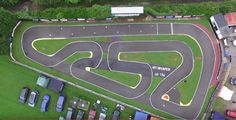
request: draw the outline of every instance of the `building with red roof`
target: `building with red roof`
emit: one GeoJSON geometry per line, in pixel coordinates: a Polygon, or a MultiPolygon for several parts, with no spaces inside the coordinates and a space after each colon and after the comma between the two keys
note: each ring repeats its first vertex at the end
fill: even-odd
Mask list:
{"type": "Polygon", "coordinates": [[[233,13],[228,13],[224,15],[226,20],[228,24],[228,26],[232,26],[236,25],[236,12],[231,12],[233,13]]]}

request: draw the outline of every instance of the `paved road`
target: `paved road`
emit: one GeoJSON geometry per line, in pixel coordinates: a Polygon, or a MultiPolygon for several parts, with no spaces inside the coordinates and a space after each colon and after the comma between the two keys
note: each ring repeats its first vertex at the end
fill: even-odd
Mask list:
{"type": "Polygon", "coordinates": [[[33,27],[25,31],[22,40],[22,47],[26,57],[38,63],[48,67],[52,67],[57,70],[81,79],[87,82],[124,97],[136,100],[160,110],[185,119],[195,119],[198,115],[204,102],[205,96],[210,83],[214,68],[215,56],[213,47],[209,37],[208,37],[206,33],[194,25],[188,24],[120,24],[118,25],[99,25],[77,26],[63,26],[61,30],[61,26],[49,26],[33,27]],[[127,42],[121,41],[117,42],[113,42],[109,45],[108,50],[109,57],[108,58],[108,67],[112,70],[123,71],[141,74],[142,75],[140,84],[135,88],[131,88],[125,85],[120,84],[116,82],[95,74],[85,71],[85,67],[91,67],[95,68],[98,67],[101,61],[103,48],[98,43],[90,41],[76,42],[68,45],[55,54],[54,56],[50,57],[38,52],[31,47],[32,43],[35,39],[44,38],[60,38],[83,37],[100,36],[117,37],[125,35],[160,35],[162,34],[186,34],[196,39],[202,50],[203,56],[203,68],[197,90],[190,106],[180,106],[175,103],[162,100],[161,96],[170,90],[185,77],[190,74],[193,67],[193,55],[191,49],[184,43],[178,40],[161,42],[155,41],[143,41],[127,42]],[[149,64],[141,63],[137,63],[117,60],[118,52],[151,51],[168,51],[173,50],[180,52],[183,57],[183,64],[178,68],[163,81],[157,87],[151,95],[144,94],[152,82],[152,69],[149,64]],[[80,52],[82,51],[92,51],[93,54],[92,58],[83,58],[70,65],[63,62],[65,58],[76,52],[80,52]]]}

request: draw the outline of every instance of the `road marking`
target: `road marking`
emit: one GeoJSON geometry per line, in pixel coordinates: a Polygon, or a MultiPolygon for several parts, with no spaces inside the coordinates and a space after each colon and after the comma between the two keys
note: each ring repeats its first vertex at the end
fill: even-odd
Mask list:
{"type": "Polygon", "coordinates": [[[156,33],[158,36],[158,24],[156,24],[156,33]]]}
{"type": "Polygon", "coordinates": [[[53,34],[49,34],[50,38],[52,35],[53,34]]]}
{"type": "Polygon", "coordinates": [[[108,26],[105,26],[105,28],[108,28],[108,26]]]}
{"type": "Polygon", "coordinates": [[[96,32],[93,32],[93,34],[96,34],[96,32]]]}
{"type": "Polygon", "coordinates": [[[138,31],[141,33],[142,33],[142,30],[138,31]]]}
{"type": "Polygon", "coordinates": [[[82,28],[85,29],[85,27],[82,28]]]}
{"type": "Polygon", "coordinates": [[[171,25],[171,35],[173,35],[173,23],[169,24],[171,25]]]}

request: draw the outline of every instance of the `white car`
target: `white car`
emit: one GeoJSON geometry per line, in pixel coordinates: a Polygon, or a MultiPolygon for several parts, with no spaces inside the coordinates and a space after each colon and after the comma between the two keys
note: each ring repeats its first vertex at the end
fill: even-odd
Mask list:
{"type": "Polygon", "coordinates": [[[31,92],[29,97],[28,104],[30,107],[35,107],[35,105],[37,101],[39,93],[37,90],[35,90],[31,92]]]}

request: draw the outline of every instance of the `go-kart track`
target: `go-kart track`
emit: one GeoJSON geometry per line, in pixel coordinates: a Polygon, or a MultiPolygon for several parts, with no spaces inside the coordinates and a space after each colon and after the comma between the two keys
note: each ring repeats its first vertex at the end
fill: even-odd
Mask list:
{"type": "Polygon", "coordinates": [[[203,29],[203,26],[191,24],[161,24],[163,23],[153,24],[146,23],[142,24],[125,24],[103,25],[92,25],[70,26],[34,26],[25,31],[22,37],[22,48],[26,57],[44,66],[49,67],[87,82],[128,99],[132,99],[162,111],[183,119],[196,119],[200,112],[204,103],[206,95],[212,79],[215,79],[217,68],[215,65],[219,64],[218,58],[217,49],[214,45],[215,40],[203,29]],[[94,41],[83,41],[73,42],[56,52],[53,56],[46,55],[36,50],[33,46],[33,42],[38,39],[47,38],[63,38],[96,37],[111,37],[115,39],[119,38],[121,36],[135,36],[137,35],[187,35],[196,40],[200,47],[203,57],[202,56],[203,64],[200,79],[191,104],[186,106],[182,106],[178,103],[162,99],[162,96],[169,91],[174,90],[176,85],[190,74],[194,66],[194,56],[190,47],[182,41],[174,40],[176,41],[156,41],[152,40],[138,41],[121,41],[123,40],[112,41],[107,45],[102,45],[94,41]],[[181,54],[183,63],[164,79],[156,88],[151,95],[144,94],[152,83],[153,73],[151,66],[147,63],[133,62],[119,60],[119,54],[122,52],[147,52],[150,51],[176,51],[181,54]],[[109,79],[100,75],[98,75],[88,71],[88,68],[98,68],[102,62],[102,58],[104,49],[108,52],[107,63],[108,70],[121,71],[140,74],[141,80],[137,87],[132,88],[109,79]],[[78,60],[72,64],[65,63],[64,60],[76,52],[91,52],[92,54],[90,58],[83,58],[78,60]]]}

